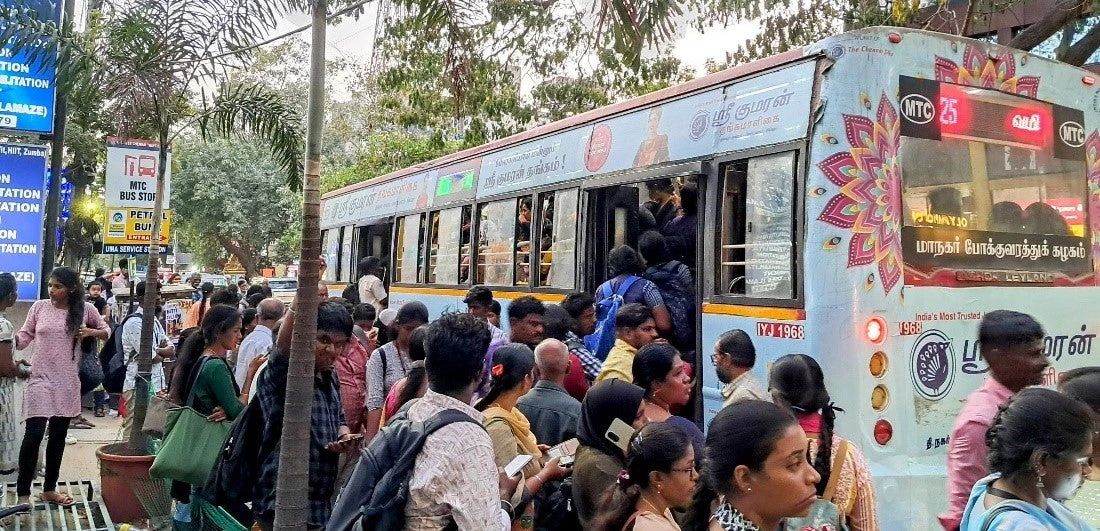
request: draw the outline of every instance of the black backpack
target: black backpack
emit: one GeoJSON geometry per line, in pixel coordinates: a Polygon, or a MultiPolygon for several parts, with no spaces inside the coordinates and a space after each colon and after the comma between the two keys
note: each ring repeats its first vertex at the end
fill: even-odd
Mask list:
{"type": "Polygon", "coordinates": [[[262,453],[263,433],[265,424],[259,400],[251,400],[234,420],[230,432],[225,441],[221,452],[206,483],[199,491],[199,495],[213,504],[219,506],[253,501],[253,483],[241,479],[258,477],[260,464],[259,458],[262,453]]]}
{"type": "Polygon", "coordinates": [[[695,311],[696,307],[693,286],[688,286],[677,276],[676,272],[682,264],[678,261],[672,260],[659,267],[649,267],[642,277],[656,285],[669,312],[673,328],[672,344],[684,352],[694,351],[695,347],[695,311]]]}
{"type": "Polygon", "coordinates": [[[446,425],[457,422],[470,422],[481,426],[476,420],[457,410],[444,410],[423,422],[410,421],[406,415],[398,416],[379,432],[362,453],[361,457],[347,484],[338,496],[326,528],[330,531],[387,530],[405,529],[405,508],[408,500],[409,488],[415,462],[428,436],[446,425]]]}
{"type": "Polygon", "coordinates": [[[102,383],[104,390],[110,393],[121,393],[124,386],[127,366],[130,360],[124,351],[122,344],[123,326],[130,319],[139,315],[136,313],[132,313],[124,318],[121,323],[113,328],[108,339],[100,350],[99,359],[104,375],[102,383]]]}

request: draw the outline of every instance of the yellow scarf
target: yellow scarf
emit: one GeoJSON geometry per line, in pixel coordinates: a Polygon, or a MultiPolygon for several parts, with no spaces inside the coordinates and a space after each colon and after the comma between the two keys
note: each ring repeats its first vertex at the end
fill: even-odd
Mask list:
{"type": "Polygon", "coordinates": [[[487,421],[491,419],[498,418],[506,422],[511,429],[520,447],[528,454],[538,458],[542,458],[542,452],[539,450],[537,441],[534,435],[530,430],[530,421],[517,409],[507,410],[494,403],[487,408],[483,413],[487,421]]]}

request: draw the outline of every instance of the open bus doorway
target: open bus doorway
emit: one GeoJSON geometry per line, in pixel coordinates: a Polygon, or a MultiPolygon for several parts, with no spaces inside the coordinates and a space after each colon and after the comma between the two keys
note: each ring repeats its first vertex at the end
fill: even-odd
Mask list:
{"type": "MultiPolygon", "coordinates": [[[[357,227],[357,244],[355,259],[356,268],[361,261],[370,256],[378,257],[382,263],[383,273],[381,278],[388,291],[391,280],[388,273],[392,270],[392,258],[391,253],[392,245],[393,223],[392,219],[388,219],[381,223],[357,227]]],[[[358,279],[360,272],[356,270],[354,280],[358,279]]]]}

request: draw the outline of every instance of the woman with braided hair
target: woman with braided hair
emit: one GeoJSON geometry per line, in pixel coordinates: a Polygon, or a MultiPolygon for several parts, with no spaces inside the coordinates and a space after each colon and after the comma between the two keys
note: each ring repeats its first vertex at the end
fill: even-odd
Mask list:
{"type": "Polygon", "coordinates": [[[628,446],[626,468],[619,475],[615,487],[604,497],[593,528],[598,531],[681,531],[669,509],[690,507],[699,473],[695,465],[695,453],[690,440],[684,430],[667,422],[653,422],[645,426],[632,437],[628,446]]]}
{"type": "Polygon", "coordinates": [[[988,461],[991,474],[977,482],[970,495],[960,527],[963,531],[1036,530],[1073,531],[1093,529],[1088,524],[1064,505],[1062,501],[1073,498],[1092,469],[1094,423],[1088,406],[1061,393],[1046,388],[1030,387],[1019,392],[999,411],[987,433],[988,461]]]}
{"type": "MultiPolygon", "coordinates": [[[[878,529],[873,486],[869,467],[862,453],[852,444],[834,433],[836,411],[843,411],[833,404],[825,384],[822,369],[813,358],[799,353],[780,357],[772,366],[769,377],[769,388],[775,403],[790,409],[810,440],[810,456],[813,467],[822,476],[816,488],[824,506],[826,502],[835,505],[840,521],[853,531],[868,531],[878,529]]],[[[817,508],[811,513],[809,525],[813,528],[813,521],[820,521],[831,508],[817,508]]],[[[802,525],[789,525],[788,529],[803,529],[802,525]]]]}

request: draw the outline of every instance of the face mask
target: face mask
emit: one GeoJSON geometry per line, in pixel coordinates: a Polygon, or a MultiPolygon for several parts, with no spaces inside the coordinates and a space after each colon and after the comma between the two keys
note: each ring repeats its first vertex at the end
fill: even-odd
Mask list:
{"type": "Polygon", "coordinates": [[[1049,497],[1058,501],[1063,501],[1072,499],[1077,492],[1082,483],[1082,475],[1079,473],[1075,473],[1049,489],[1049,497]]]}

